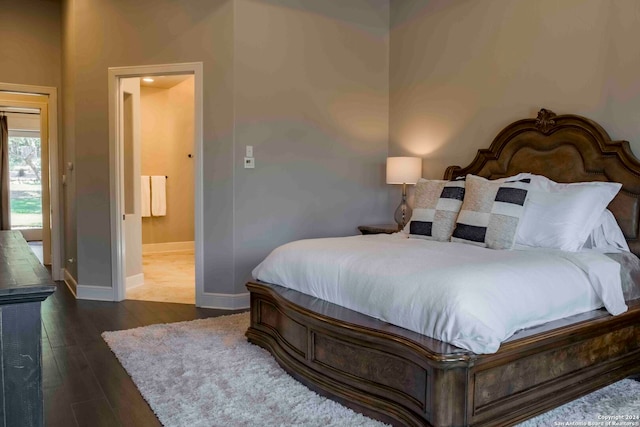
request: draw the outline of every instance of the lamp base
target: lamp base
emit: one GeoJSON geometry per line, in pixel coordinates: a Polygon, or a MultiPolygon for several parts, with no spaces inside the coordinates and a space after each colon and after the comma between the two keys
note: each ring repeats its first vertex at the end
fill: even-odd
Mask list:
{"type": "Polygon", "coordinates": [[[406,184],[403,184],[402,195],[402,199],[399,205],[394,214],[394,219],[399,226],[399,229],[403,229],[410,219],[412,215],[412,209],[407,203],[406,188],[406,184]]]}

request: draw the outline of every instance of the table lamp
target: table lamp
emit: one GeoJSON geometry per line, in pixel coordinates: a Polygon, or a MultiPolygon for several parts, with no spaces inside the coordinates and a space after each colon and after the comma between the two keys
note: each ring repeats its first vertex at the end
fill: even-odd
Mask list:
{"type": "Polygon", "coordinates": [[[422,159],[418,157],[388,157],[386,167],[386,180],[387,184],[402,184],[402,200],[395,212],[394,217],[400,228],[404,227],[411,217],[412,213],[411,207],[407,204],[406,197],[406,184],[415,184],[422,175],[422,159]]]}

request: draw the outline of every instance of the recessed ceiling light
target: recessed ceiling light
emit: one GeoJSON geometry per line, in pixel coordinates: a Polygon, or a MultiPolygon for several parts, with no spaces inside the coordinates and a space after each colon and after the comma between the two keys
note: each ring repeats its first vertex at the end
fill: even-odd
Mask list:
{"type": "Polygon", "coordinates": [[[144,79],[143,77],[143,81],[148,82],[154,82],[154,79],[149,77],[145,77],[144,79]]]}

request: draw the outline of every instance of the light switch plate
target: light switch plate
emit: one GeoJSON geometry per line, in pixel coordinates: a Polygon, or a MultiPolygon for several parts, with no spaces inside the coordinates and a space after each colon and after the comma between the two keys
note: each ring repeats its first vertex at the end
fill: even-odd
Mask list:
{"type": "Polygon", "coordinates": [[[246,157],[244,159],[244,168],[247,169],[251,169],[255,168],[255,160],[254,158],[246,157]]]}
{"type": "Polygon", "coordinates": [[[247,145],[246,148],[246,152],[245,156],[250,158],[254,157],[253,152],[253,146],[249,145],[247,145]]]}

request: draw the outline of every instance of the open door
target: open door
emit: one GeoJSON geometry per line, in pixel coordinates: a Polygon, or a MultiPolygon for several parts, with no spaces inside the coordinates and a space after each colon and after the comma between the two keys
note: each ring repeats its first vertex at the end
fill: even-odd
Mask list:
{"type": "Polygon", "coordinates": [[[121,156],[122,178],[121,205],[123,209],[123,245],[126,256],[124,261],[126,288],[133,287],[144,283],[142,248],[142,227],[140,203],[140,86],[140,79],[136,77],[120,80],[119,113],[119,133],[122,144],[121,156]]]}

